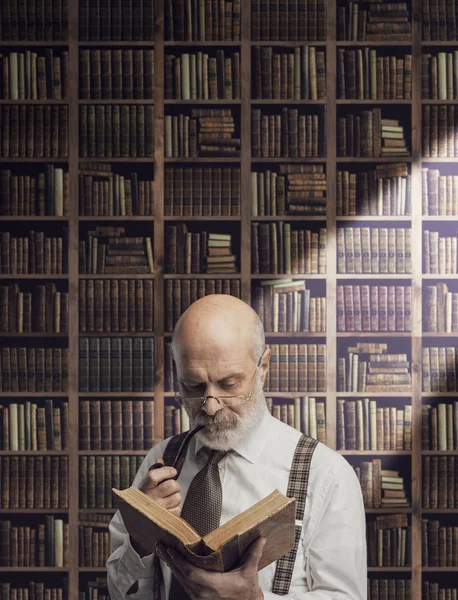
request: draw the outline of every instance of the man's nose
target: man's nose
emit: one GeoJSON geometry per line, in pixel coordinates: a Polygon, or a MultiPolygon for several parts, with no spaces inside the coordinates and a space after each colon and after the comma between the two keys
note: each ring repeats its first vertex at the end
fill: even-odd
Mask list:
{"type": "Polygon", "coordinates": [[[211,416],[223,408],[222,404],[220,404],[220,403],[216,398],[209,394],[205,403],[202,409],[206,414],[211,416]]]}

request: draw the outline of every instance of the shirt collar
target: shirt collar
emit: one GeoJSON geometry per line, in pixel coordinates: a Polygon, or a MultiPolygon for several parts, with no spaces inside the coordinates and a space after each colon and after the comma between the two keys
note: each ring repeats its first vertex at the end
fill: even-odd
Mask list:
{"type": "MultiPolygon", "coordinates": [[[[232,447],[233,450],[253,464],[257,462],[262,453],[265,446],[270,436],[269,431],[272,425],[272,420],[274,419],[268,410],[266,405],[262,418],[250,432],[250,433],[232,447]]],[[[194,438],[195,442],[195,455],[197,455],[205,446],[197,434],[194,438]]]]}

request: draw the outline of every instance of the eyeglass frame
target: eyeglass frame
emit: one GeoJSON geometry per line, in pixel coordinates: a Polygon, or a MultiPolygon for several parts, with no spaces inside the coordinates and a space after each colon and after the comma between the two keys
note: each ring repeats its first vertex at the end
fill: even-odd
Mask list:
{"type": "Polygon", "coordinates": [[[177,403],[181,406],[189,408],[201,409],[206,403],[209,398],[214,398],[223,406],[231,406],[224,402],[224,398],[245,398],[245,401],[239,404],[233,404],[232,406],[242,406],[248,402],[251,398],[253,392],[253,388],[257,373],[261,364],[262,359],[264,355],[265,350],[259,359],[259,361],[252,379],[250,390],[248,396],[242,395],[234,395],[218,396],[210,395],[200,396],[193,399],[194,400],[202,400],[201,404],[192,405],[185,402],[188,398],[185,398],[176,392],[174,398],[177,403]],[[219,401],[223,398],[223,402],[219,401]],[[179,397],[181,401],[177,399],[179,397]]]}

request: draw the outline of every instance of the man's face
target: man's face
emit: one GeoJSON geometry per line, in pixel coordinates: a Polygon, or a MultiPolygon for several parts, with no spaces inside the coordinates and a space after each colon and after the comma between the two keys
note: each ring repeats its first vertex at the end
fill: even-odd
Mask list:
{"type": "MultiPolygon", "coordinates": [[[[248,396],[259,356],[255,362],[250,346],[240,344],[235,341],[226,345],[214,345],[210,348],[199,343],[198,335],[193,343],[186,346],[185,352],[179,352],[176,358],[176,367],[181,396],[218,396],[241,395],[248,396]]],[[[254,383],[252,395],[246,404],[234,406],[224,406],[214,398],[208,398],[203,408],[187,409],[193,427],[204,424],[204,428],[199,433],[202,440],[209,447],[220,450],[228,450],[237,441],[245,436],[260,419],[265,409],[265,400],[263,395],[259,369],[254,383]]]]}

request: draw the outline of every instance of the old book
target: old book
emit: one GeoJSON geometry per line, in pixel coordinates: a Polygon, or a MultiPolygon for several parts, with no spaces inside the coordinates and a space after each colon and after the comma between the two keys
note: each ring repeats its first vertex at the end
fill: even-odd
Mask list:
{"type": "Polygon", "coordinates": [[[136,488],[131,487],[121,491],[113,488],[113,492],[119,499],[119,507],[127,529],[132,537],[149,553],[155,551],[156,544],[160,541],[181,551],[194,565],[207,570],[223,572],[233,569],[249,545],[260,536],[265,536],[267,540],[258,568],[261,569],[285,554],[292,548],[294,541],[295,498],[286,498],[283,494],[276,490],[253,506],[202,538],[197,533],[184,519],[177,517],[136,488]]]}

